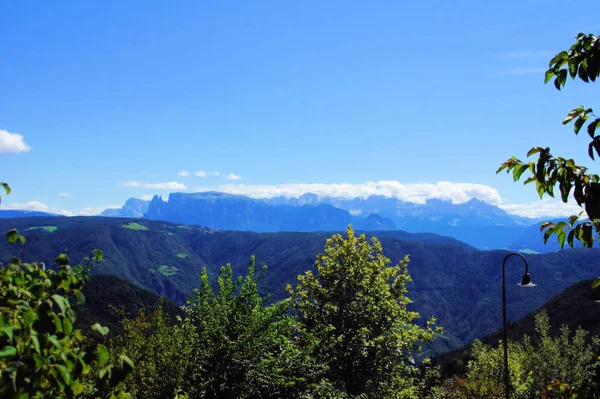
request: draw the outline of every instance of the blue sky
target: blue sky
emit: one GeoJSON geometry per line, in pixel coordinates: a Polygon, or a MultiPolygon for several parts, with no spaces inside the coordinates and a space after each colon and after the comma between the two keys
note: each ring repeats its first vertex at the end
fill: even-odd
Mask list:
{"type": "MultiPolygon", "coordinates": [[[[433,1],[411,2],[308,1],[302,2],[274,1],[155,2],[147,1],[15,2],[3,4],[0,20],[0,139],[0,180],[11,183],[15,192],[3,200],[3,207],[44,209],[76,214],[89,214],[108,206],[122,204],[127,198],[205,189],[221,189],[253,195],[294,194],[311,187],[330,194],[388,193],[418,200],[436,196],[460,201],[473,195],[525,214],[540,207],[532,188],[513,183],[508,175],[494,175],[498,165],[513,154],[523,158],[530,146],[550,146],[554,153],[592,164],[586,154],[587,141],[559,123],[569,110],[584,103],[593,107],[593,85],[569,82],[562,93],[543,83],[544,71],[551,56],[570,45],[578,31],[599,33],[598,14],[571,11],[569,1],[433,1]]],[[[556,211],[554,203],[544,203],[549,210],[556,211]]]]}

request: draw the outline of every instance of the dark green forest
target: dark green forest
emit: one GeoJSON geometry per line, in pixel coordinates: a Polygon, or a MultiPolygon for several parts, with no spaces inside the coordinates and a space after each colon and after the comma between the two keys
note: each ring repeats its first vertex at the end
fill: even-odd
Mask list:
{"type": "MultiPolygon", "coordinates": [[[[321,252],[326,239],[334,233],[264,233],[217,231],[195,226],[182,226],[169,223],[136,219],[74,218],[51,219],[58,230],[51,232],[39,229],[27,230],[32,227],[48,225],[51,221],[41,218],[0,220],[0,227],[6,231],[13,226],[26,233],[28,242],[23,246],[25,260],[51,262],[57,254],[65,250],[74,261],[83,259],[91,248],[103,248],[104,258],[91,273],[116,275],[182,305],[197,286],[202,268],[207,267],[211,283],[215,283],[220,267],[230,262],[235,275],[245,275],[248,259],[254,254],[259,265],[267,265],[269,269],[259,284],[260,294],[269,294],[271,302],[286,298],[285,285],[296,281],[298,275],[312,268],[316,254],[321,252]]],[[[409,306],[426,318],[434,315],[445,328],[444,337],[430,344],[434,351],[454,349],[496,330],[501,319],[500,287],[502,260],[507,251],[478,251],[453,239],[429,234],[415,234],[394,231],[372,233],[380,238],[386,256],[395,261],[403,259],[406,254],[410,255],[409,271],[413,279],[409,286],[413,303],[409,306]]],[[[596,276],[598,250],[575,249],[570,251],[528,256],[532,275],[539,289],[522,290],[509,283],[509,319],[514,320],[537,308],[573,283],[596,276]]],[[[0,241],[0,252],[5,260],[19,254],[19,247],[0,241]]],[[[508,276],[518,282],[520,264],[511,262],[507,267],[508,276]]]]}

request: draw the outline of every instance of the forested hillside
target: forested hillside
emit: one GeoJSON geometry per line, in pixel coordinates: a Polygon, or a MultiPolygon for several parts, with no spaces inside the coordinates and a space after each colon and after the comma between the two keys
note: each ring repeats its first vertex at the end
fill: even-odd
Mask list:
{"type": "MultiPolygon", "coordinates": [[[[94,272],[113,274],[181,303],[187,298],[198,284],[202,266],[206,267],[213,282],[221,266],[230,262],[236,275],[244,274],[250,255],[255,255],[257,263],[269,265],[259,291],[271,294],[272,301],[283,298],[285,285],[296,281],[297,276],[312,268],[317,254],[321,251],[328,233],[260,233],[223,231],[146,220],[82,217],[78,218],[27,218],[0,221],[0,228],[6,230],[14,226],[27,234],[27,242],[23,247],[25,260],[40,260],[50,263],[56,255],[66,249],[73,260],[82,259],[94,248],[101,248],[106,255],[94,272]]],[[[403,232],[397,239],[380,235],[385,254],[395,262],[410,254],[409,271],[414,280],[409,286],[413,307],[425,318],[435,316],[447,332],[435,344],[435,350],[456,348],[497,329],[501,320],[500,284],[502,259],[507,253],[503,251],[480,251],[434,235],[411,235],[403,232]]],[[[511,261],[508,266],[508,318],[515,319],[535,309],[574,282],[595,276],[598,265],[598,250],[587,249],[528,256],[532,276],[538,287],[532,290],[520,289],[513,284],[518,282],[522,273],[522,264],[511,261]]],[[[0,255],[5,261],[19,252],[14,246],[0,241],[0,255]]]]}
{"type": "MultiPolygon", "coordinates": [[[[519,319],[509,324],[509,339],[516,341],[521,339],[526,335],[530,337],[535,336],[535,315],[543,311],[547,312],[551,325],[551,335],[558,335],[562,327],[566,326],[573,330],[579,327],[594,335],[600,335],[600,290],[592,288],[593,280],[585,280],[574,284],[555,296],[538,308],[519,319]]],[[[444,375],[449,376],[456,374],[461,374],[465,372],[468,361],[472,359],[472,345],[470,344],[433,358],[434,363],[442,365],[442,371],[444,375]]],[[[501,338],[502,331],[500,329],[479,339],[483,344],[497,346],[501,338]]]]}

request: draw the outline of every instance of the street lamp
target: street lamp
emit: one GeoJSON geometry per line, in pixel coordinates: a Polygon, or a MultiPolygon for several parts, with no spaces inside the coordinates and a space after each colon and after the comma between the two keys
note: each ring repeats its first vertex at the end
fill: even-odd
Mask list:
{"type": "Polygon", "coordinates": [[[522,254],[514,252],[509,254],[504,258],[502,266],[502,292],[503,314],[503,334],[504,356],[504,369],[505,391],[506,399],[510,398],[509,392],[510,388],[508,358],[508,341],[507,322],[506,299],[506,290],[505,267],[506,261],[512,256],[519,256],[525,263],[525,272],[522,278],[522,282],[516,286],[527,288],[531,288],[537,286],[531,282],[531,276],[528,271],[528,263],[525,257],[522,254]]]}

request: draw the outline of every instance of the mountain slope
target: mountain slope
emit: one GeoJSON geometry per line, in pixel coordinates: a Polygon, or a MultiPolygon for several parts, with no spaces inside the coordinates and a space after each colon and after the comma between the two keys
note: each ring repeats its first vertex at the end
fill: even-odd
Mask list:
{"type": "Polygon", "coordinates": [[[177,305],[173,302],[116,276],[110,275],[94,275],[85,285],[83,291],[85,302],[81,305],[74,306],[77,314],[76,326],[86,333],[96,321],[103,326],[109,327],[111,335],[117,335],[123,332],[119,316],[114,312],[121,308],[126,317],[135,317],[141,308],[148,314],[159,308],[162,302],[165,313],[174,321],[175,316],[182,313],[177,305]]]}
{"type": "MultiPolygon", "coordinates": [[[[182,303],[198,283],[201,268],[206,266],[213,281],[221,265],[230,262],[236,275],[245,274],[250,255],[255,255],[258,264],[267,264],[269,268],[260,287],[262,291],[271,293],[274,301],[285,297],[284,287],[288,283],[295,283],[298,275],[313,268],[316,254],[322,252],[325,241],[332,233],[260,233],[229,231],[217,231],[199,227],[136,219],[92,217],[67,218],[25,218],[0,220],[0,231],[15,227],[23,231],[27,228],[54,224],[57,229],[52,232],[39,229],[26,231],[27,242],[24,247],[25,260],[39,259],[50,265],[57,254],[65,249],[74,262],[81,260],[94,248],[103,249],[106,259],[97,266],[95,273],[113,274],[182,303]]],[[[505,251],[479,251],[463,244],[448,243],[448,238],[440,237],[438,242],[434,242],[435,235],[425,235],[431,242],[417,242],[419,236],[404,235],[401,240],[380,235],[384,253],[395,263],[406,255],[410,255],[409,271],[414,281],[408,286],[413,308],[421,313],[423,320],[435,315],[447,333],[436,344],[436,350],[455,348],[497,329],[501,319],[501,266],[505,251]]],[[[529,291],[513,286],[520,279],[522,265],[511,260],[508,266],[509,318],[516,319],[538,307],[571,284],[582,279],[595,277],[599,268],[598,250],[578,249],[549,254],[528,256],[531,272],[538,288],[529,291]]],[[[18,248],[0,240],[0,259],[5,260],[18,254],[18,248]]]]}
{"type": "MultiPolygon", "coordinates": [[[[600,335],[600,290],[591,288],[593,280],[585,280],[574,284],[545,303],[539,308],[509,325],[509,340],[519,340],[525,335],[533,336],[535,332],[535,315],[543,310],[547,311],[551,326],[551,334],[558,334],[561,326],[566,325],[573,331],[580,326],[593,335],[600,335]]],[[[434,362],[441,365],[446,376],[465,373],[467,362],[471,359],[470,353],[472,345],[467,345],[452,351],[441,355],[435,358],[434,362]]],[[[481,340],[484,344],[497,346],[503,331],[499,330],[482,338],[481,340]]]]}
{"type": "Polygon", "coordinates": [[[128,217],[141,218],[147,212],[150,202],[150,201],[143,200],[135,198],[129,198],[121,209],[113,209],[113,208],[104,210],[99,216],[114,217],[128,217]]]}

